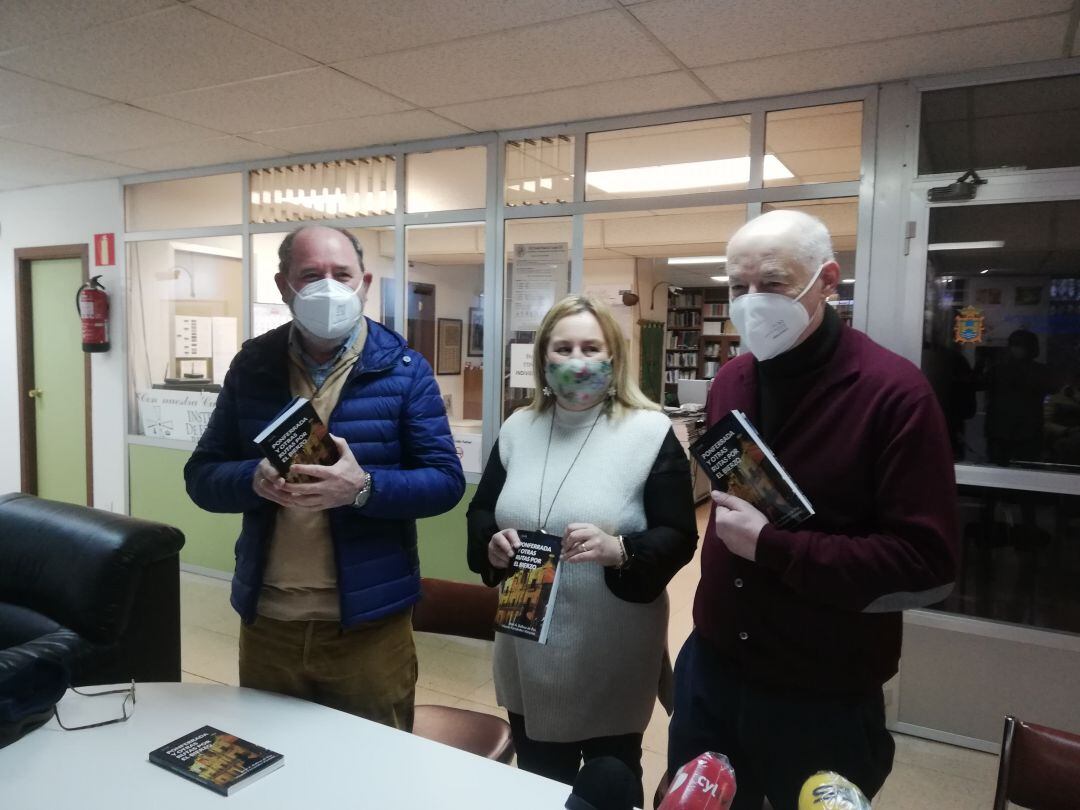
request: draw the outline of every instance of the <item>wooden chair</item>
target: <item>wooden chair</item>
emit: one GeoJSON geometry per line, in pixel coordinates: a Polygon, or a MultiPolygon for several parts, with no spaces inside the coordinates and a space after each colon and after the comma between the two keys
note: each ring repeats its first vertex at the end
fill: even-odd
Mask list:
{"type": "MultiPolygon", "coordinates": [[[[494,640],[494,620],[499,590],[481,585],[468,584],[436,579],[422,578],[422,599],[414,608],[412,625],[415,631],[486,640],[494,640]]],[[[509,764],[514,755],[510,726],[504,718],[467,709],[436,705],[416,705],[415,710],[413,734],[504,763],[509,764]]]]}
{"type": "Polygon", "coordinates": [[[1029,810],[1075,810],[1080,807],[1080,735],[1029,723],[1007,716],[1005,724],[993,810],[1005,810],[1009,802],[1029,810]]]}

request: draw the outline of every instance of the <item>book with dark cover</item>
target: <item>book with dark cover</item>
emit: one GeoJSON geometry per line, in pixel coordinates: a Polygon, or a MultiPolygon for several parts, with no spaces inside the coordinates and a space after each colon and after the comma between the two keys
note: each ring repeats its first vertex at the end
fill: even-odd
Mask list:
{"type": "Polygon", "coordinates": [[[502,585],[496,616],[496,631],[546,644],[558,585],[559,561],[562,538],[537,531],[518,531],[521,543],[510,562],[509,575],[502,585]]]}
{"type": "Polygon", "coordinates": [[[327,427],[321,420],[310,401],[303,397],[296,397],[270,423],[255,439],[256,444],[281,475],[291,482],[307,481],[310,477],[289,472],[293,463],[332,465],[339,459],[339,453],[329,435],[327,427]]]}
{"type": "Polygon", "coordinates": [[[283,755],[221,731],[211,726],[204,726],[149,753],[150,762],[223,795],[228,795],[283,765],[283,755]]]}
{"type": "Polygon", "coordinates": [[[713,482],[715,489],[743,499],[756,507],[778,528],[791,528],[815,513],[814,509],[755,430],[750,421],[741,411],[733,410],[714,424],[690,446],[690,451],[713,482]]]}

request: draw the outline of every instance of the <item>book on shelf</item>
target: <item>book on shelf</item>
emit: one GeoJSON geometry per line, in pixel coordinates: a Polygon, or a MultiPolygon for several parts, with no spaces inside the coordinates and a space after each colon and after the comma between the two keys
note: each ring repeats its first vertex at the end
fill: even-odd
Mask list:
{"type": "Polygon", "coordinates": [[[282,766],[284,762],[283,755],[210,726],[204,726],[150,752],[148,761],[222,795],[228,795],[282,766]]]}
{"type": "Polygon", "coordinates": [[[690,451],[713,482],[715,489],[739,497],[755,506],[778,528],[789,528],[798,524],[815,513],[813,507],[779,462],[742,411],[733,410],[719,420],[691,445],[690,451]]]}
{"type": "Polygon", "coordinates": [[[303,397],[296,397],[279,413],[254,440],[264,455],[284,478],[292,482],[310,480],[310,476],[302,476],[289,471],[293,463],[332,465],[339,459],[340,455],[330,436],[327,428],[318,415],[310,401],[303,397]]]}
{"type": "Polygon", "coordinates": [[[707,336],[720,335],[724,334],[723,329],[725,321],[713,320],[711,321],[704,321],[702,328],[702,334],[707,336]]]}
{"type": "Polygon", "coordinates": [[[558,587],[561,538],[539,531],[519,531],[518,536],[521,543],[511,560],[509,576],[503,581],[496,613],[496,631],[535,641],[542,644],[546,643],[550,628],[550,618],[554,607],[558,587]]]}

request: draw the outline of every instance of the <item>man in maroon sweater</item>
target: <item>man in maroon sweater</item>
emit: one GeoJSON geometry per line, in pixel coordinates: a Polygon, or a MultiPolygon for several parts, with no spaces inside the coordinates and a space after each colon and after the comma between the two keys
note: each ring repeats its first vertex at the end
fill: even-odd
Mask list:
{"type": "Polygon", "coordinates": [[[836,292],[840,273],[823,223],[797,211],[775,211],[751,221],[732,237],[727,250],[733,318],[747,352],[722,366],[711,387],[707,409],[710,425],[734,408],[745,412],[814,507],[815,514],[796,528],[779,530],[747,501],[713,492],[714,510],[702,548],[702,574],[694,605],[695,628],[677,660],[675,708],[669,732],[669,773],[706,749],[727,754],[735,768],[739,787],[733,808],[759,810],[766,795],[776,810],[795,810],[802,781],[820,769],[839,771],[872,797],[890,772],[895,745],[884,725],[883,684],[897,672],[901,643],[901,610],[940,602],[953,586],[958,550],[953,460],[944,420],[930,386],[917,367],[843,324],[826,299],[836,292]]]}

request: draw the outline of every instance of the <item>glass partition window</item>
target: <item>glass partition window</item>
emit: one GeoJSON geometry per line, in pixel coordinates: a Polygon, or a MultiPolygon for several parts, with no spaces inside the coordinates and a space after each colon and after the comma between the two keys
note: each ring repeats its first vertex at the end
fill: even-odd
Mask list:
{"type": "Polygon", "coordinates": [[[239,225],[242,221],[242,196],[241,175],[235,173],[129,185],[124,188],[125,231],[133,232],[230,225],[239,225]]]}
{"type": "Polygon", "coordinates": [[[556,135],[507,142],[505,150],[505,176],[504,189],[505,205],[510,206],[561,203],[571,202],[573,195],[575,139],[570,136],[556,135]]]}
{"type": "Polygon", "coordinates": [[[250,172],[251,217],[252,223],[267,223],[375,216],[393,214],[397,204],[396,179],[396,160],[391,156],[371,157],[259,169],[250,172]]]}
{"type": "Polygon", "coordinates": [[[768,187],[859,180],[861,172],[861,139],[863,118],[861,102],[847,103],[768,112],[766,116],[764,186],[768,187]]]}
{"type": "Polygon", "coordinates": [[[1039,470],[1080,473],[1080,233],[1074,225],[1080,220],[1080,201],[944,207],[931,209],[927,263],[922,366],[942,404],[957,461],[1039,470]]]}
{"type": "Polygon", "coordinates": [[[202,434],[225,374],[242,340],[242,283],[241,236],[224,237],[128,242],[127,249],[129,340],[128,354],[132,396],[132,432],[140,435],[194,442],[202,434]]]}
{"type": "MultiPolygon", "coordinates": [[[[588,135],[587,143],[586,200],[678,195],[747,188],[750,174],[749,142],[750,138],[750,116],[733,117],[595,133],[588,135]]],[[[791,175],[786,168],[770,161],[766,165],[766,176],[791,175]]]]}
{"type": "Polygon", "coordinates": [[[482,146],[442,150],[423,153],[413,153],[406,156],[406,211],[412,213],[484,208],[486,203],[486,148],[482,146]]]}
{"type": "Polygon", "coordinates": [[[922,94],[920,134],[919,174],[929,174],[994,168],[1039,169],[1080,165],[1080,75],[1073,75],[957,88],[928,92],[922,94]]]}
{"type": "Polygon", "coordinates": [[[829,299],[829,304],[833,306],[844,322],[851,326],[853,315],[856,290],[855,273],[858,215],[858,198],[837,198],[809,201],[767,203],[762,206],[763,213],[774,210],[798,210],[815,217],[824,222],[831,235],[834,256],[840,267],[841,278],[837,294],[829,299]]]}
{"type": "Polygon", "coordinates": [[[968,486],[959,487],[958,508],[962,542],[961,564],[954,591],[936,608],[950,613],[1080,634],[1080,590],[1074,586],[1080,576],[1080,557],[1075,539],[1080,530],[1080,496],[968,486]]]}
{"type": "Polygon", "coordinates": [[[485,227],[480,222],[439,226],[412,226],[407,229],[406,334],[410,347],[424,355],[432,367],[445,405],[456,447],[465,473],[482,473],[483,365],[484,325],[483,321],[484,287],[485,227]]]}
{"type": "Polygon", "coordinates": [[[729,237],[746,221],[745,204],[668,210],[590,214],[585,218],[584,291],[605,301],[611,308],[629,343],[630,371],[648,397],[665,404],[677,404],[679,380],[709,381],[738,348],[738,338],[729,319],[727,281],[724,271],[724,255],[729,237]],[[624,293],[636,293],[638,301],[625,304],[624,293]]]}
{"type": "MultiPolygon", "coordinates": [[[[287,232],[255,234],[251,238],[252,297],[251,306],[252,336],[257,336],[293,319],[290,310],[283,302],[275,280],[279,265],[278,249],[287,232]]],[[[394,235],[392,227],[348,229],[360,242],[363,253],[364,268],[374,276],[364,306],[364,315],[397,331],[394,256],[394,235]]]]}
{"type": "Polygon", "coordinates": [[[570,217],[507,221],[505,226],[504,317],[502,344],[505,349],[503,376],[503,420],[518,408],[530,404],[535,393],[532,348],[536,333],[544,316],[554,303],[564,297],[569,290],[570,252],[572,229],[570,217]]]}

